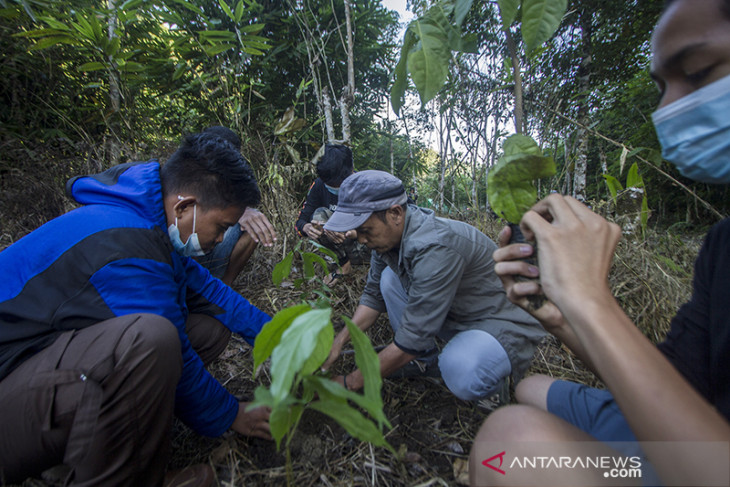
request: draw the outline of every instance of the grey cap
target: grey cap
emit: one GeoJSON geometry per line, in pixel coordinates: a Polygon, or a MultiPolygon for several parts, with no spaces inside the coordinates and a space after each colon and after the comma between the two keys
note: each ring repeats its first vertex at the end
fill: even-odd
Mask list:
{"type": "Polygon", "coordinates": [[[352,174],[342,182],[339,190],[337,207],[333,215],[323,227],[328,231],[345,232],[357,228],[367,220],[373,212],[387,209],[395,205],[405,204],[407,200],[405,189],[400,179],[384,171],[372,170],[366,170],[352,174]]]}

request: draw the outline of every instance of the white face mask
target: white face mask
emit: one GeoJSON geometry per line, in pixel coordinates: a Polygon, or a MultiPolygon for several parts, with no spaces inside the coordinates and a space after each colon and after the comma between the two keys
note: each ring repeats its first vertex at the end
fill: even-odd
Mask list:
{"type": "Polygon", "coordinates": [[[654,112],[652,117],[662,149],[663,157],[677,166],[680,173],[688,178],[707,183],[730,183],[730,76],[726,76],[654,112]]]}
{"type": "MultiPolygon", "coordinates": [[[[191,257],[201,256],[205,254],[200,245],[197,233],[195,232],[196,220],[196,205],[194,205],[194,211],[193,228],[191,234],[185,243],[182,242],[178,226],[178,220],[176,216],[175,223],[170,225],[168,228],[168,233],[172,244],[175,250],[181,255],[191,257]]],[[[178,196],[178,199],[183,199],[183,196],[178,196]]]]}

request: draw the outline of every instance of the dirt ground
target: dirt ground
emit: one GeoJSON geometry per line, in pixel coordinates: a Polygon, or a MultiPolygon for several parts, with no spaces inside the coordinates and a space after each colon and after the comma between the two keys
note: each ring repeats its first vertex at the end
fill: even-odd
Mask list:
{"type": "MultiPolygon", "coordinates": [[[[314,411],[306,411],[292,440],[290,486],[454,486],[467,484],[466,464],[472,441],[481,424],[494,408],[491,402],[472,403],[456,399],[438,378],[384,379],[382,393],[386,415],[393,427],[386,432],[386,438],[398,454],[355,440],[331,419],[314,411]]],[[[687,299],[690,287],[691,265],[697,250],[697,244],[687,245],[660,236],[652,243],[623,242],[619,247],[611,277],[611,286],[623,307],[651,340],[661,339],[677,306],[687,299]]],[[[173,455],[169,467],[174,468],[206,462],[215,468],[218,486],[287,486],[286,455],[271,442],[229,432],[220,438],[203,438],[179,422],[175,422],[173,433],[173,455]]],[[[313,287],[297,289],[287,280],[278,289],[271,283],[271,272],[275,263],[283,257],[284,249],[259,249],[233,287],[258,307],[270,314],[306,299],[313,287]]],[[[252,347],[235,335],[221,357],[211,365],[210,371],[229,391],[243,400],[252,398],[255,388],[266,381],[266,375],[253,379],[252,347]]],[[[529,374],[539,372],[601,387],[600,381],[552,337],[538,348],[529,374]]],[[[368,266],[355,266],[353,273],[336,284],[331,295],[336,329],[341,315],[352,316],[364,284],[368,266]]],[[[386,317],[381,317],[368,333],[375,346],[389,343],[392,337],[386,317]]],[[[62,485],[63,469],[44,473],[43,479],[28,479],[22,486],[47,487],[62,485]]],[[[339,360],[334,373],[352,370],[353,357],[346,354],[339,360]]]]}

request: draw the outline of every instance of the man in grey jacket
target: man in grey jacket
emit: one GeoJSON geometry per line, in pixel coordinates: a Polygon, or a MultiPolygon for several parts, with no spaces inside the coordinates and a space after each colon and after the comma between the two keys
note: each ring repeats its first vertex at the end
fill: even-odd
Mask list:
{"type": "MultiPolygon", "coordinates": [[[[385,310],[395,333],[394,341],[379,353],[382,376],[389,376],[416,359],[424,359],[426,366],[438,356],[438,368],[447,387],[462,400],[476,400],[489,397],[500,390],[510,375],[517,382],[528,368],[536,346],[545,333],[537,321],[508,300],[500,280],[494,273],[492,255],[498,246],[476,228],[465,223],[437,217],[429,210],[406,204],[406,193],[401,180],[385,172],[369,170],[356,173],[344,180],[340,188],[338,207],[324,229],[347,233],[372,250],[371,265],[366,286],[352,320],[362,330],[369,328],[385,310]],[[435,341],[436,336],[447,342],[439,355],[435,341]]],[[[336,337],[325,370],[335,361],[350,335],[345,327],[336,337]]],[[[360,389],[364,384],[359,369],[349,374],[335,379],[349,389],[360,389]]]]}

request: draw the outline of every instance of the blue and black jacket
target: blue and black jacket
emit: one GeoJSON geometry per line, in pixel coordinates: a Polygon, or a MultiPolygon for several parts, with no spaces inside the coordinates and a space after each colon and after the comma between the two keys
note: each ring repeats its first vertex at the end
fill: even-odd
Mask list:
{"type": "Polygon", "coordinates": [[[182,346],[183,370],[176,392],[176,414],[199,434],[218,437],[232,425],[238,410],[238,402],[205,369],[201,360],[192,348],[185,331],[187,316],[186,296],[192,293],[208,301],[216,319],[251,343],[270,317],[255,307],[192,260],[175,252],[168,237],[158,162],[119,164],[102,174],[74,178],[67,183],[67,192],[83,206],[47,223],[0,253],[0,380],[26,359],[55,341],[60,334],[70,329],[80,329],[114,317],[136,313],[151,313],[165,317],[177,327],[182,346]]]}

